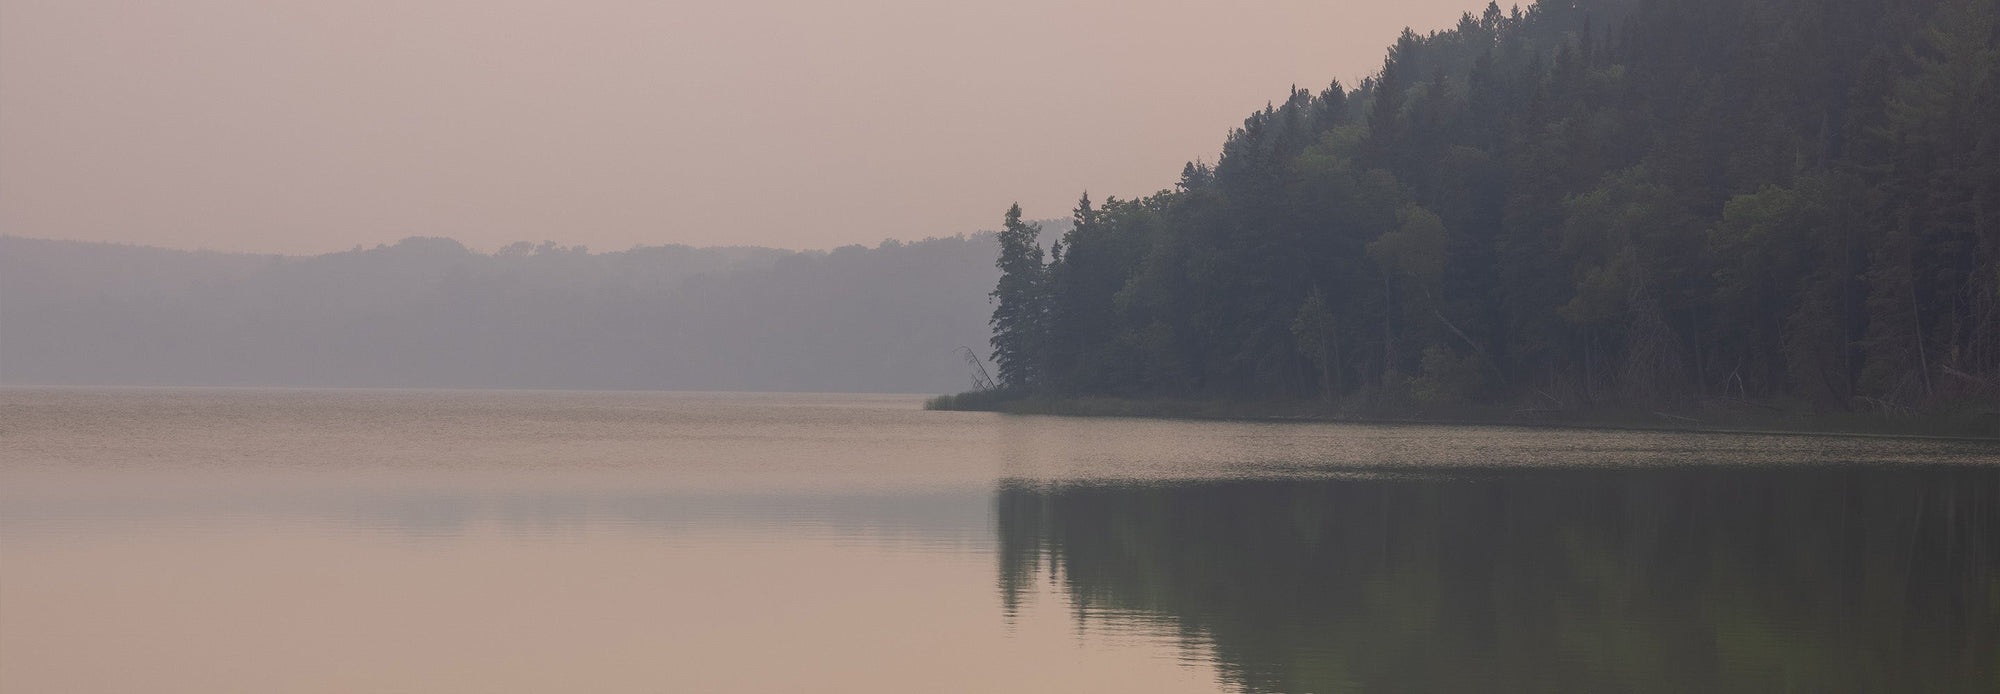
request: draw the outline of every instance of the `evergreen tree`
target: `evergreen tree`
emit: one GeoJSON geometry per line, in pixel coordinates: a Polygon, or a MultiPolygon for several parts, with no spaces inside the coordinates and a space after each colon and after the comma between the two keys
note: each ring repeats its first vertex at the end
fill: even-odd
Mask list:
{"type": "Polygon", "coordinates": [[[1009,209],[998,237],[1000,252],[997,263],[1002,275],[991,295],[995,308],[990,321],[994,333],[990,340],[1001,384],[1008,387],[1029,388],[1040,385],[1045,372],[1048,340],[1048,286],[1044,252],[1038,241],[1040,225],[1023,221],[1020,206],[1014,203],[1009,209]]]}
{"type": "Polygon", "coordinates": [[[1175,188],[1135,200],[1081,201],[1046,265],[1032,229],[1011,210],[1003,241],[993,344],[1005,383],[1075,394],[1280,398],[1549,406],[1732,407],[1747,401],[1794,395],[1821,408],[1907,411],[1969,402],[2000,408],[2000,26],[1992,0],[1542,0],[1506,13],[1495,3],[1444,31],[1398,35],[1378,72],[1351,89],[1297,90],[1253,113],[1227,137],[1215,165],[1187,163],[1175,188]]]}

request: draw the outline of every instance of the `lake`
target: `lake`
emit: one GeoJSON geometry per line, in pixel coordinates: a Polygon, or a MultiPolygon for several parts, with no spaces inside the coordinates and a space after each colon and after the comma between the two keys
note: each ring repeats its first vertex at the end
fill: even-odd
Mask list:
{"type": "Polygon", "coordinates": [[[923,411],[916,396],[583,392],[12,388],[0,388],[0,691],[11,692],[1025,692],[1757,692],[2000,692],[2000,445],[1948,440],[1473,427],[1086,419],[923,411]]]}

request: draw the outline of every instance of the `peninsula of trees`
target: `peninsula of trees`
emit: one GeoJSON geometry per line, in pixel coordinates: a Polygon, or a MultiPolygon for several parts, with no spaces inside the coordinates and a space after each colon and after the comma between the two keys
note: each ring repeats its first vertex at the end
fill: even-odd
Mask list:
{"type": "Polygon", "coordinates": [[[1354,87],[1300,90],[1252,115],[1228,137],[1215,164],[1188,163],[1175,187],[1141,199],[1081,200],[1071,229],[1050,240],[1013,208],[1001,233],[992,341],[1000,389],[956,401],[974,406],[1023,396],[1309,403],[1372,412],[1477,406],[1519,413],[1616,409],[1694,413],[1730,408],[1909,413],[1951,411],[1993,424],[2000,393],[2000,30],[1992,0],[1553,0],[1507,11],[1494,4],[1443,32],[1401,34],[1378,72],[1354,87]]]}

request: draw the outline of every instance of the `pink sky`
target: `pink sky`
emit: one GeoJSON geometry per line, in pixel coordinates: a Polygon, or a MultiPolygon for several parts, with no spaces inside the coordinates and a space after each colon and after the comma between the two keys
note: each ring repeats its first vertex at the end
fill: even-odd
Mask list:
{"type": "Polygon", "coordinates": [[[1187,159],[1213,159],[1227,130],[1295,84],[1319,89],[1336,76],[1349,85],[1378,67],[1386,47],[1402,27],[1442,28],[1485,3],[1468,0],[1179,2],[1172,0],[953,2],[934,0],[746,0],[700,3],[618,0],[0,0],[0,234],[259,252],[314,253],[423,235],[450,236],[485,251],[519,240],[585,244],[598,251],[671,243],[816,248],[995,228],[1007,204],[1019,200],[1031,217],[1065,216],[1080,192],[1131,197],[1170,186],[1187,159]]]}

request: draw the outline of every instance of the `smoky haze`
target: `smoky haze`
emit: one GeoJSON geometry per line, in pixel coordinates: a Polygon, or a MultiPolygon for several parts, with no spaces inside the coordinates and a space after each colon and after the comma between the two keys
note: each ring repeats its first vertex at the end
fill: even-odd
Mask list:
{"type": "Polygon", "coordinates": [[[491,254],[476,253],[450,238],[410,238],[392,245],[307,257],[222,253],[0,236],[0,384],[539,388],[949,393],[972,385],[972,371],[957,350],[964,345],[986,352],[988,295],[997,277],[991,232],[820,252],[798,252],[749,247],[656,246],[600,254],[552,243],[511,245],[491,254]]]}
{"type": "Polygon", "coordinates": [[[760,0],[729,2],[381,0],[276,3],[266,0],[0,0],[0,234],[246,252],[315,254],[421,236],[449,237],[486,252],[525,237],[609,250],[671,243],[821,248],[990,226],[1012,200],[1039,217],[1063,215],[1087,186],[1096,198],[1141,196],[1172,185],[1184,161],[1212,155],[1226,132],[1293,84],[1320,90],[1336,76],[1350,83],[1380,67],[1384,48],[1404,26],[1443,27],[1486,4],[1470,0],[1193,2],[1122,0],[979,2],[760,0]]]}

